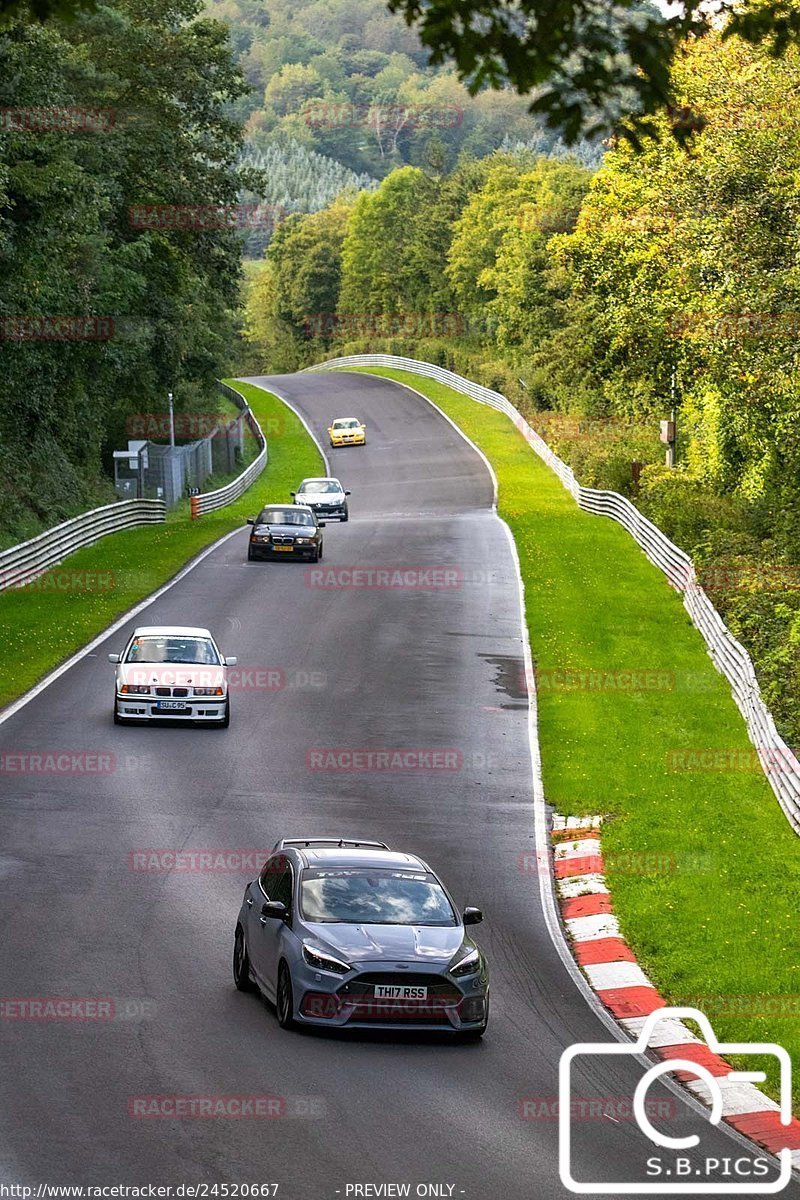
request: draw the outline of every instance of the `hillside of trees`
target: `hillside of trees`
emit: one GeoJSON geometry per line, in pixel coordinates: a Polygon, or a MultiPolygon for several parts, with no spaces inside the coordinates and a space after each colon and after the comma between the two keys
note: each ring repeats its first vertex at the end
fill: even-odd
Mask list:
{"type": "MultiPolygon", "coordinates": [[[[401,16],[389,13],[384,0],[206,0],[209,14],[228,23],[238,63],[252,91],[238,99],[233,111],[245,124],[246,143],[254,150],[270,153],[276,144],[286,151],[298,146],[322,154],[358,174],[382,179],[392,168],[409,164],[451,170],[461,152],[481,158],[499,148],[506,138],[524,143],[539,138],[545,154],[560,141],[557,132],[545,129],[543,118],[529,114],[530,99],[508,89],[485,89],[473,98],[450,66],[430,67],[428,52],[401,16]]],[[[603,153],[599,144],[582,143],[582,153],[598,163],[603,153]]]]}
{"type": "Polygon", "coordinates": [[[579,164],[513,151],[461,162],[449,175],[408,165],[389,173],[378,189],[285,224],[250,286],[246,334],[254,362],[271,369],[295,367],[334,354],[378,349],[432,360],[506,392],[574,468],[582,482],[625,491],[700,563],[710,595],[754,657],[765,694],[790,744],[800,738],[800,394],[798,369],[800,212],[800,56],[792,50],[780,61],[738,39],[711,36],[683,52],[672,74],[676,104],[703,114],[704,127],[684,150],[667,134],[638,153],[619,143],[594,175],[579,164]],[[678,467],[666,469],[657,425],[674,401],[679,416],[678,467]],[[644,463],[638,484],[630,464],[644,463]]]}

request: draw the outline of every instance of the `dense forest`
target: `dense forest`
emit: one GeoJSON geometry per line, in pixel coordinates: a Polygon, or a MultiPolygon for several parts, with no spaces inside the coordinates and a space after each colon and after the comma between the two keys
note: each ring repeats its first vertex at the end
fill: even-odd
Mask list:
{"type": "MultiPolygon", "coordinates": [[[[460,154],[480,158],[511,142],[534,146],[543,153],[564,154],[563,139],[529,111],[530,99],[507,88],[496,90],[485,88],[473,97],[450,66],[432,68],[415,32],[388,11],[384,0],[207,0],[206,11],[229,25],[237,62],[250,88],[231,109],[243,123],[248,156],[265,155],[282,184],[282,198],[290,211],[312,211],[323,206],[318,189],[302,168],[312,151],[317,176],[332,176],[338,166],[349,170],[348,184],[383,178],[391,169],[408,164],[443,170],[453,169],[460,154]]],[[[576,149],[585,162],[597,165],[603,154],[599,143],[582,140],[576,149]]],[[[248,241],[248,254],[262,248],[256,239],[248,241]]]]}
{"type": "Polygon", "coordinates": [[[388,174],[378,189],[338,201],[322,213],[285,222],[250,286],[246,332],[254,359],[287,369],[333,354],[379,349],[433,360],[507,392],[586,483],[625,491],[699,562],[714,602],[754,655],[766,696],[790,741],[800,737],[800,563],[798,333],[800,326],[800,284],[796,267],[800,245],[800,59],[794,50],[779,61],[735,38],[711,37],[690,45],[676,65],[673,78],[676,106],[702,114],[701,129],[684,149],[666,134],[637,153],[622,142],[611,148],[599,171],[518,150],[461,162],[449,174],[407,165],[388,174]],[[679,431],[677,469],[666,468],[657,425],[675,404],[679,431]],[[632,463],[645,464],[636,483],[632,463]]]}
{"type": "Polygon", "coordinates": [[[227,109],[244,91],[222,25],[199,17],[201,7],[192,0],[115,0],[68,22],[44,25],[16,18],[0,32],[0,258],[0,335],[4,396],[0,412],[0,535],[7,544],[113,494],[109,482],[109,450],[125,444],[125,416],[132,412],[163,411],[169,389],[180,406],[213,403],[214,379],[228,365],[238,296],[241,237],[235,229],[202,220],[203,213],[236,205],[243,185],[256,183],[240,169],[241,131],[227,109]],[[177,219],[197,210],[198,221],[177,219]]]}

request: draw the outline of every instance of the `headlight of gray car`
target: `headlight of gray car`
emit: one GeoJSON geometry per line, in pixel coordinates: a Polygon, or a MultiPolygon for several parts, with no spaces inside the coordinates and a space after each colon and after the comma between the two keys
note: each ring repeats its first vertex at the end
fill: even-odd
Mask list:
{"type": "Polygon", "coordinates": [[[479,951],[476,947],[468,948],[462,946],[452,961],[448,969],[450,974],[455,977],[460,977],[476,973],[480,969],[481,963],[481,956],[479,951]]]}
{"type": "Polygon", "coordinates": [[[321,950],[304,943],[303,948],[303,957],[307,965],[318,970],[325,970],[339,974],[346,974],[352,969],[350,965],[321,950]]]}

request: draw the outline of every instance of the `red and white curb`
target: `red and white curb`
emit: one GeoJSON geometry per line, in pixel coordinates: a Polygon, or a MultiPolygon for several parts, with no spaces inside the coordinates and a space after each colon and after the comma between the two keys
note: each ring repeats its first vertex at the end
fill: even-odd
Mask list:
{"type": "MultiPolygon", "coordinates": [[[[554,814],[552,831],[554,871],[561,915],[569,937],[573,954],[601,1002],[634,1039],[640,1035],[648,1015],[669,1006],[635,960],[635,955],[621,935],[605,879],[600,836],[602,817],[567,818],[554,814]]],[[[776,1155],[782,1148],[790,1148],[793,1170],[800,1170],[800,1120],[793,1119],[790,1126],[780,1124],[780,1106],[752,1083],[721,1080],[723,1120],[761,1147],[776,1155]]],[[[664,1018],[656,1026],[649,1048],[659,1059],[685,1059],[702,1066],[718,1079],[736,1069],[715,1053],[680,1020],[664,1018]]],[[[710,1103],[708,1086],[685,1070],[677,1070],[674,1076],[705,1104],[710,1103]]]]}

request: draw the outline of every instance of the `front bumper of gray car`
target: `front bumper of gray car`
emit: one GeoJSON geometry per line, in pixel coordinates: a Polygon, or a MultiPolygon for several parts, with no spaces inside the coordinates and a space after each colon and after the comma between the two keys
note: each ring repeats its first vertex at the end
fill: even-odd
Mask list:
{"type": "Polygon", "coordinates": [[[365,962],[344,975],[311,968],[304,962],[295,962],[292,973],[295,1004],[295,1019],[302,1024],[332,1027],[387,1029],[430,1029],[447,1032],[468,1032],[485,1026],[488,1013],[489,980],[484,961],[475,974],[455,978],[448,972],[448,964],[383,964],[379,962],[365,962]],[[425,988],[426,996],[418,998],[388,999],[376,997],[376,987],[425,988]]]}

